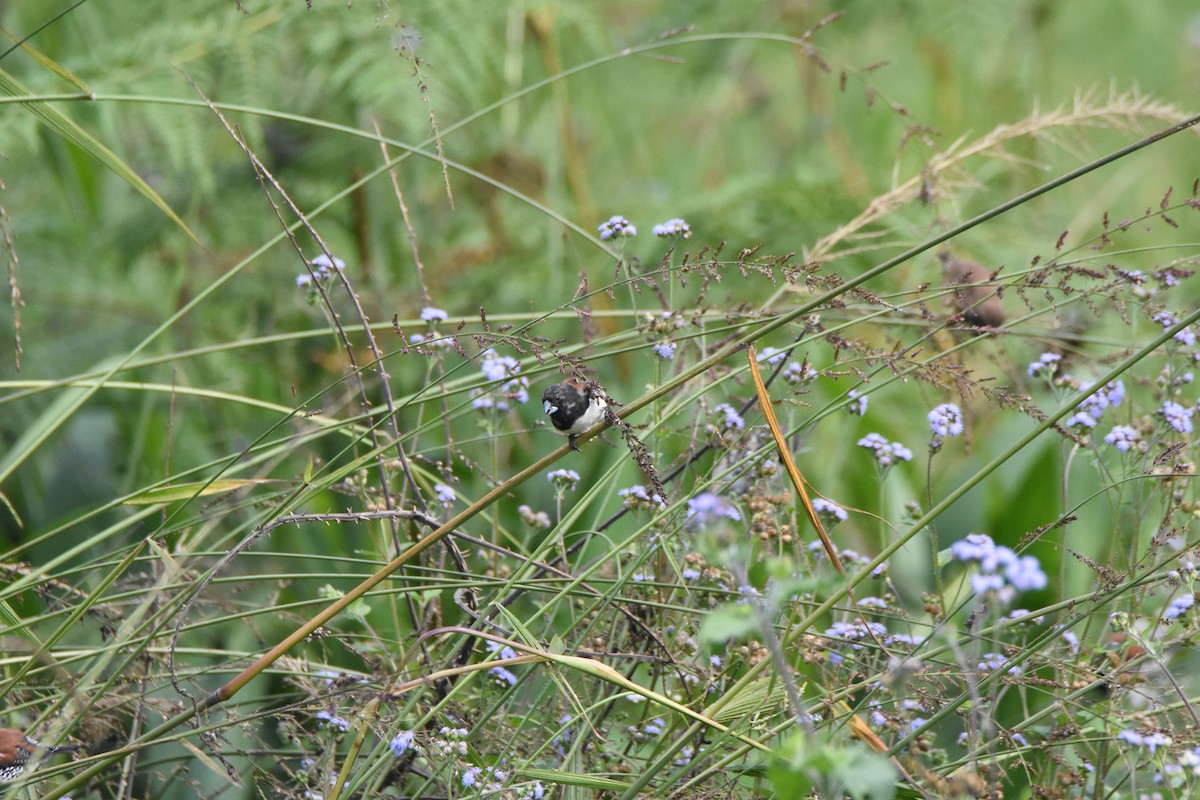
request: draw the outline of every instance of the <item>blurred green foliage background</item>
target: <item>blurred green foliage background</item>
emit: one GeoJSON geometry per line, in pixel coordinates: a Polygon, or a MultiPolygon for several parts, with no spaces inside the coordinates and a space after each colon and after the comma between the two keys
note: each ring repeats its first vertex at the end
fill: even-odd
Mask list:
{"type": "MultiPolygon", "coordinates": [[[[188,2],[0,2],[0,24],[27,44],[0,57],[0,68],[114,151],[181,216],[197,242],[120,177],[49,129],[10,96],[0,109],[1,198],[20,295],[21,370],[14,370],[14,308],[3,305],[3,449],[57,417],[72,391],[44,383],[107,369],[231,269],[237,274],[151,342],[122,380],[229,393],[227,398],[177,396],[134,386],[99,393],[5,475],[2,551],[62,526],[59,536],[20,554],[36,564],[128,517],[128,507],[106,505],[168,476],[237,459],[305,398],[340,418],[360,411],[344,384],[345,358],[326,321],[293,282],[303,268],[243,153],[205,101],[216,103],[341,259],[370,319],[416,333],[421,308],[432,304],[478,331],[481,307],[493,325],[520,324],[569,304],[585,275],[593,292],[615,280],[616,260],[593,236],[599,222],[621,213],[643,231],[623,251],[639,265],[657,264],[666,246],[648,235],[652,223],[683,216],[695,232],[686,249],[728,242],[726,257],[750,246],[805,262],[820,242],[954,145],[1022,133],[937,177],[920,202],[906,202],[815,256],[827,271],[850,276],[1038,184],[1193,112],[1200,75],[1200,11],[1191,0],[1120,4],[1082,0],[879,2],[313,2],[206,0],[188,2]],[[377,133],[416,152],[394,167],[425,267],[425,298],[377,133]],[[1076,109],[1070,124],[1038,123],[1034,113],[1076,109]]],[[[1073,247],[1099,233],[1106,212],[1116,222],[1156,208],[1170,187],[1185,195],[1200,172],[1196,136],[1186,133],[1111,166],[965,234],[955,250],[1011,273],[1054,255],[1061,236],[1073,247]]],[[[849,505],[900,514],[925,477],[914,467],[880,487],[853,442],[872,429],[892,438],[924,436],[924,411],[947,398],[924,384],[899,384],[874,396],[867,420],[842,416],[805,440],[799,459],[818,488],[849,505]]],[[[1060,445],[1051,441],[1024,454],[939,521],[946,542],[980,527],[1009,542],[1062,512],[1060,445]]],[[[533,401],[492,430],[480,430],[469,408],[451,415],[461,455],[454,464],[460,497],[472,498],[561,442],[535,426],[542,413],[533,401]]],[[[965,361],[975,374],[1027,392],[1022,369],[1061,331],[1045,320],[969,351],[965,361]]],[[[980,404],[968,410],[972,445],[932,476],[933,496],[942,493],[1029,427],[1029,419],[980,404]]],[[[644,347],[630,354],[599,340],[588,362],[612,396],[631,399],[661,377],[644,347]]],[[[705,297],[714,308],[779,311],[810,295],[764,278],[730,274],[705,297]]],[[[1073,319],[1086,329],[1088,357],[1103,360],[1155,326],[1083,312],[1073,319]]],[[[341,440],[323,439],[281,454],[249,473],[285,482],[298,480],[308,465],[344,457],[341,440]]],[[[619,336],[658,301],[623,291],[591,300],[597,336],[619,336]]],[[[424,359],[399,354],[399,338],[387,326],[379,333],[397,396],[436,383],[424,359]]],[[[866,288],[897,303],[941,277],[928,254],[901,266],[866,288]]],[[[431,463],[444,456],[439,405],[432,396],[400,414],[403,431],[434,420],[410,453],[431,463]]],[[[1173,244],[1196,241],[1194,223],[1124,243],[1162,249],[1123,256],[1123,270],[1156,263],[1173,244]]],[[[358,554],[336,526],[315,539],[273,541],[274,554],[358,554]]],[[[590,343],[588,328],[569,312],[535,330],[571,345],[590,343]]],[[[625,454],[594,443],[569,464],[591,480],[625,454]]],[[[515,505],[552,506],[552,491],[540,480],[496,510],[505,526],[515,526],[515,505]]],[[[817,409],[852,386],[850,372],[803,399],[817,409]]],[[[202,524],[212,507],[200,502],[174,530],[202,524]]],[[[879,532],[863,522],[849,543],[870,548],[879,532]]],[[[530,371],[534,400],[557,371],[530,371]]],[[[330,492],[312,507],[339,511],[349,502],[330,492]]],[[[853,332],[885,349],[893,330],[853,332]]],[[[321,250],[302,230],[297,244],[307,259],[321,250]]],[[[1070,487],[1082,496],[1095,490],[1094,476],[1070,487]]],[[[674,455],[686,447],[682,434],[664,445],[674,455]]],[[[816,366],[831,367],[831,353],[812,353],[816,366]]],[[[1107,544],[1078,542],[1095,557],[1107,544]]],[[[674,297],[686,308],[696,285],[674,297]]],[[[623,485],[641,480],[630,464],[623,485]]],[[[149,519],[131,537],[155,530],[149,519]]]]}

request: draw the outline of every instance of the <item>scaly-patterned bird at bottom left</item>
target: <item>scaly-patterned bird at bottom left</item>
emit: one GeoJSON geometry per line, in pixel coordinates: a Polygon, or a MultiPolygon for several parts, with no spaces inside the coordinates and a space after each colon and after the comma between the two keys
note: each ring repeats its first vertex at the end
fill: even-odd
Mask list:
{"type": "Polygon", "coordinates": [[[15,729],[9,728],[0,728],[0,783],[16,781],[26,770],[36,766],[35,757],[39,759],[57,754],[73,752],[79,749],[79,745],[48,746],[40,743],[15,729]]]}

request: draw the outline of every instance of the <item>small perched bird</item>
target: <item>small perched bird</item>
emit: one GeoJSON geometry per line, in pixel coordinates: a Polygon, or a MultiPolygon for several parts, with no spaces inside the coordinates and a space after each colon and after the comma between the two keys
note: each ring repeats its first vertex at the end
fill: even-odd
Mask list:
{"type": "Polygon", "coordinates": [[[27,769],[31,769],[34,765],[32,761],[36,755],[40,757],[75,751],[79,749],[79,745],[57,746],[43,745],[13,728],[0,728],[0,783],[16,781],[27,769]]]}
{"type": "Polygon", "coordinates": [[[543,393],[543,407],[556,431],[567,436],[570,448],[578,451],[575,441],[576,436],[592,428],[604,420],[607,403],[586,383],[573,379],[569,379],[561,383],[550,386],[543,393]]]}
{"type": "Polygon", "coordinates": [[[947,250],[937,254],[943,269],[943,284],[947,287],[955,287],[955,303],[962,313],[964,321],[969,325],[980,327],[998,327],[1003,324],[1005,317],[1003,306],[994,288],[982,285],[972,285],[989,279],[992,271],[980,264],[971,261],[953,258],[947,250]]]}

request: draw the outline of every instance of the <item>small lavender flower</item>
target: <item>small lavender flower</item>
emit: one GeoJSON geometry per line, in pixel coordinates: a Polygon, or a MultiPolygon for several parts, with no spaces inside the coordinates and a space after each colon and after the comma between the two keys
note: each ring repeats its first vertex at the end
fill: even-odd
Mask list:
{"type": "Polygon", "coordinates": [[[480,369],[488,381],[496,382],[508,379],[520,371],[520,363],[512,357],[500,355],[490,349],[483,353],[483,359],[480,365],[480,369]]]}
{"type": "Polygon", "coordinates": [[[873,451],[876,459],[881,467],[889,467],[900,461],[910,461],[913,457],[911,451],[899,442],[889,442],[881,435],[877,433],[871,433],[857,441],[857,445],[873,451]]]}
{"type": "Polygon", "coordinates": [[[988,535],[975,533],[951,545],[950,552],[952,558],[961,562],[978,564],[980,572],[971,576],[970,583],[975,594],[995,593],[1002,602],[1008,603],[1017,592],[1035,591],[1046,587],[1048,580],[1035,557],[1018,555],[1008,547],[996,545],[988,535]]]}
{"type": "Polygon", "coordinates": [[[1079,411],[1066,418],[1063,423],[1066,428],[1075,428],[1084,431],[1089,431],[1095,428],[1099,421],[1088,412],[1084,411],[1079,411]]]}
{"type": "Polygon", "coordinates": [[[488,641],[485,646],[489,653],[495,654],[502,659],[510,659],[516,657],[516,653],[511,646],[505,645],[499,642],[492,641],[488,641]]]}
{"type": "Polygon", "coordinates": [[[691,567],[687,567],[682,570],[680,574],[683,579],[689,582],[693,582],[699,579],[701,575],[700,571],[691,567]]]}
{"type": "Polygon", "coordinates": [[[329,257],[322,253],[311,260],[310,264],[319,279],[323,279],[329,276],[335,269],[339,272],[343,271],[346,266],[345,262],[339,258],[335,258],[331,261],[329,257]]]}
{"type": "Polygon", "coordinates": [[[644,485],[634,485],[629,487],[618,490],[617,495],[623,499],[625,507],[632,509],[651,509],[665,506],[665,500],[656,494],[652,495],[644,485]]]}
{"type": "Polygon", "coordinates": [[[1061,361],[1062,356],[1054,353],[1047,352],[1041,354],[1038,360],[1029,364],[1027,368],[1027,373],[1031,378],[1042,374],[1047,378],[1052,377],[1057,371],[1059,362],[1061,361]]]}
{"type": "Polygon", "coordinates": [[[326,711],[320,711],[315,715],[317,719],[322,721],[326,726],[344,731],[348,730],[351,723],[345,719],[334,715],[326,711]]]}
{"type": "Polygon", "coordinates": [[[722,428],[726,430],[737,428],[743,428],[745,423],[740,414],[729,404],[723,403],[714,408],[714,413],[719,413],[724,415],[722,428]]]}
{"type": "Polygon", "coordinates": [[[660,717],[656,717],[643,727],[643,733],[648,736],[655,737],[660,735],[665,728],[665,720],[660,717]]]}
{"type": "Polygon", "coordinates": [[[673,360],[678,346],[677,343],[664,341],[653,345],[653,349],[658,356],[664,360],[673,360]]]}
{"type": "Polygon", "coordinates": [[[297,288],[304,288],[308,286],[312,283],[313,279],[312,275],[308,273],[304,273],[296,276],[295,280],[297,288]]]}
{"type": "Polygon", "coordinates": [[[864,624],[863,622],[838,622],[824,632],[824,636],[844,641],[839,646],[849,645],[850,649],[861,650],[865,647],[858,642],[878,640],[886,644],[891,638],[885,626],[880,623],[869,621],[864,624]]]}
{"type": "MultiPolygon", "coordinates": [[[[1172,313],[1167,311],[1161,311],[1153,316],[1153,320],[1161,325],[1164,330],[1175,325],[1178,321],[1177,317],[1172,313]]],[[[1195,344],[1196,336],[1189,325],[1175,334],[1173,338],[1184,345],[1189,347],[1195,344]]]]}
{"type": "Polygon", "coordinates": [[[847,410],[851,415],[861,416],[865,415],[868,404],[868,398],[855,390],[849,390],[847,394],[851,401],[847,406],[847,410]]]}
{"type": "Polygon", "coordinates": [[[761,591],[751,585],[746,584],[736,587],[739,595],[738,603],[743,604],[754,598],[760,598],[763,596],[761,591]]]}
{"type": "Polygon", "coordinates": [[[631,238],[637,235],[636,227],[623,217],[618,215],[614,215],[608,220],[600,225],[598,228],[601,240],[606,241],[615,237],[622,238],[631,238]]]}
{"type": "Polygon", "coordinates": [[[480,371],[489,382],[505,382],[492,390],[497,396],[493,398],[486,395],[473,399],[473,406],[477,409],[494,409],[506,412],[509,408],[508,400],[514,400],[519,403],[528,403],[528,379],[518,375],[522,366],[514,357],[500,355],[490,348],[481,354],[480,371]]]}
{"type": "Polygon", "coordinates": [[[421,312],[420,319],[426,322],[432,322],[445,321],[448,317],[448,313],[441,309],[433,307],[424,307],[421,312]]]}
{"type": "Polygon", "coordinates": [[[972,574],[970,578],[970,583],[973,593],[977,595],[982,595],[990,593],[995,593],[999,594],[1004,592],[1006,585],[1003,577],[999,575],[988,573],[972,574]]]}
{"type": "Polygon", "coordinates": [[[1152,756],[1159,746],[1168,746],[1173,742],[1172,738],[1164,734],[1157,732],[1142,734],[1131,729],[1122,731],[1118,734],[1118,738],[1123,740],[1135,746],[1147,748],[1152,756]]]}
{"type": "Polygon", "coordinates": [[[547,475],[547,480],[553,484],[556,489],[565,490],[574,490],[577,486],[581,479],[578,473],[573,470],[567,469],[560,469],[551,471],[547,475]]]}
{"type": "Polygon", "coordinates": [[[1194,430],[1191,418],[1195,412],[1195,407],[1187,408],[1178,403],[1171,401],[1166,401],[1161,408],[1160,412],[1170,427],[1180,433],[1189,434],[1194,430]]]}
{"type": "Polygon", "coordinates": [[[1139,443],[1141,438],[1138,432],[1133,427],[1122,425],[1118,425],[1113,427],[1110,431],[1104,438],[1104,442],[1113,446],[1120,452],[1127,452],[1139,443]]]}
{"type": "Polygon", "coordinates": [[[511,686],[515,685],[518,681],[518,677],[505,667],[494,667],[488,670],[488,671],[497,684],[511,686]]]}
{"type": "Polygon", "coordinates": [[[1096,393],[1095,397],[1103,397],[1107,407],[1117,407],[1121,405],[1125,396],[1125,386],[1122,380],[1117,380],[1108,383],[1103,389],[1096,393]]]}
{"type": "Polygon", "coordinates": [[[522,504],[518,508],[518,513],[524,523],[533,528],[549,529],[552,525],[551,519],[547,513],[543,511],[534,511],[530,506],[522,504]]]}
{"type": "Polygon", "coordinates": [[[741,515],[737,508],[721,496],[706,491],[688,500],[688,521],[698,525],[706,525],[723,517],[735,522],[741,520],[741,515]]]}
{"type": "Polygon", "coordinates": [[[819,497],[812,500],[813,509],[824,519],[828,522],[834,523],[844,521],[848,518],[847,512],[841,506],[819,497]]]}
{"type": "Polygon", "coordinates": [[[482,772],[482,769],[478,767],[471,767],[465,770],[461,778],[462,785],[465,787],[471,787],[475,785],[479,776],[482,772]]]}
{"type": "MultiPolygon", "coordinates": [[[[1004,656],[998,653],[986,653],[981,656],[982,660],[977,665],[977,669],[981,672],[992,672],[1002,670],[1007,662],[1004,656]]],[[[1007,673],[1014,675],[1020,674],[1023,670],[1020,666],[1014,666],[1007,669],[1007,673]]]]}
{"type": "Polygon", "coordinates": [[[1018,592],[1033,591],[1045,588],[1048,582],[1047,576],[1043,572],[1037,559],[1033,556],[1017,556],[1008,559],[1005,568],[1005,577],[1008,581],[1018,592]]]}
{"type": "Polygon", "coordinates": [[[791,385],[797,385],[814,379],[819,375],[811,366],[803,365],[799,362],[792,361],[786,366],[782,374],[783,380],[791,385]]]}
{"type": "Polygon", "coordinates": [[[456,494],[454,489],[448,485],[441,483],[434,484],[434,491],[438,501],[446,508],[450,507],[456,498],[456,494]]]}
{"type": "Polygon", "coordinates": [[[951,545],[950,550],[951,556],[956,560],[964,562],[975,561],[981,561],[992,556],[995,546],[993,540],[985,534],[973,533],[951,545]]]}
{"type": "Polygon", "coordinates": [[[927,414],[927,419],[934,437],[938,439],[950,437],[956,437],[962,434],[964,429],[961,409],[954,403],[945,403],[937,406],[927,414]]]}
{"type": "Polygon", "coordinates": [[[1194,605],[1194,594],[1184,594],[1172,600],[1162,614],[1162,619],[1166,621],[1173,621],[1181,616],[1194,605]]]}
{"type": "Polygon", "coordinates": [[[674,218],[652,227],[652,232],[654,236],[662,238],[672,237],[676,236],[685,239],[689,238],[691,234],[691,229],[683,219],[674,218]]]}
{"type": "Polygon", "coordinates": [[[777,364],[785,358],[787,354],[785,352],[773,347],[765,347],[756,360],[774,365],[777,364]]]}
{"type": "Polygon", "coordinates": [[[403,730],[396,734],[389,743],[389,747],[396,757],[402,756],[405,752],[411,748],[415,737],[415,732],[408,730],[403,730]]]}

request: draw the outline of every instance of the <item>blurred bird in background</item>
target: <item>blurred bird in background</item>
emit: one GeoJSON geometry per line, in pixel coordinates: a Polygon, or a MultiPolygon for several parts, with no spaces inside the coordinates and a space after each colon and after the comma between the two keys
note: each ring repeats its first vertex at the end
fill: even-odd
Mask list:
{"type": "Polygon", "coordinates": [[[993,271],[976,262],[954,258],[947,250],[937,254],[942,266],[944,288],[955,288],[953,299],[963,321],[968,325],[976,327],[999,327],[1005,320],[1004,309],[996,289],[988,285],[975,285],[990,279],[993,271]]]}

